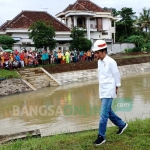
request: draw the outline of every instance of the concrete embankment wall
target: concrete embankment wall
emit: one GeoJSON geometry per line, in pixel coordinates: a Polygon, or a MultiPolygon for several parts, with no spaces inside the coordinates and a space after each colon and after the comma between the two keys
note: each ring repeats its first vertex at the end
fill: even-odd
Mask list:
{"type": "Polygon", "coordinates": [[[25,92],[32,91],[32,89],[21,79],[8,79],[6,80],[0,81],[0,96],[12,95],[13,94],[25,92]]]}
{"type": "MultiPolygon", "coordinates": [[[[88,69],[90,70],[74,71],[70,72],[58,73],[52,74],[55,79],[57,79],[62,85],[71,83],[76,82],[80,82],[85,81],[98,79],[98,73],[97,69],[88,69]]],[[[150,72],[150,61],[149,63],[145,63],[129,65],[121,66],[118,67],[121,75],[122,77],[125,76],[123,77],[130,75],[140,74],[143,73],[150,72]]]]}

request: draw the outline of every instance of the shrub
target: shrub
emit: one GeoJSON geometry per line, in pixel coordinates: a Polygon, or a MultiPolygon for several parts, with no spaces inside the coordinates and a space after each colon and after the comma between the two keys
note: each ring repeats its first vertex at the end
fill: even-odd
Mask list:
{"type": "Polygon", "coordinates": [[[141,47],[142,45],[145,41],[144,37],[139,35],[140,36],[137,35],[133,35],[129,37],[124,41],[126,42],[133,43],[137,46],[135,47],[141,47]]]}
{"type": "Polygon", "coordinates": [[[147,53],[149,51],[150,53],[150,42],[145,44],[144,45],[143,43],[142,48],[146,48],[147,50],[146,49],[147,53]]]}
{"type": "Polygon", "coordinates": [[[140,52],[141,50],[141,48],[139,47],[135,47],[133,48],[128,48],[124,50],[126,53],[136,52],[140,52]]]}
{"type": "Polygon", "coordinates": [[[132,49],[130,48],[128,48],[124,50],[127,54],[128,53],[132,52],[132,49]]]}
{"type": "Polygon", "coordinates": [[[147,48],[145,47],[144,46],[141,50],[141,52],[147,52],[147,48]]]}
{"type": "Polygon", "coordinates": [[[133,49],[132,47],[132,52],[141,52],[141,48],[139,47],[134,47],[133,49]]]}

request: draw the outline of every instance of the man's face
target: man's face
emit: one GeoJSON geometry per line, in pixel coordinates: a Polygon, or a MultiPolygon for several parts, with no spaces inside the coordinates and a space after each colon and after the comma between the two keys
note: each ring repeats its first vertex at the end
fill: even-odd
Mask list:
{"type": "Polygon", "coordinates": [[[101,51],[96,51],[95,54],[95,55],[98,60],[100,60],[98,59],[103,60],[106,55],[106,53],[101,51]]]}

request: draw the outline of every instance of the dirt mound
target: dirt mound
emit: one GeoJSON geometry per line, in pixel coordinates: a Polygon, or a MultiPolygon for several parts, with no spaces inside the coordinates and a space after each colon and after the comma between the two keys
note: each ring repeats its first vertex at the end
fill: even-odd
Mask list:
{"type": "MultiPolygon", "coordinates": [[[[72,71],[83,70],[92,69],[96,69],[97,67],[97,61],[93,61],[89,62],[85,61],[84,62],[80,62],[67,64],[59,64],[48,66],[46,66],[42,67],[50,73],[58,73],[72,71]]],[[[114,58],[116,61],[118,65],[118,66],[127,65],[136,64],[150,62],[150,56],[142,56],[144,57],[140,56],[142,57],[128,58],[121,58],[120,56],[119,60],[117,57],[116,59],[114,58]]]]}

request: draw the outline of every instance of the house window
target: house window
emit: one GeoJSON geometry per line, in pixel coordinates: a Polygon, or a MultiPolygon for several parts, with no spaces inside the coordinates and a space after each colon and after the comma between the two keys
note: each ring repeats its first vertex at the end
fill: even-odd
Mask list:
{"type": "Polygon", "coordinates": [[[108,35],[108,32],[103,32],[102,35],[108,35]]]}
{"type": "Polygon", "coordinates": [[[85,23],[85,18],[78,18],[77,21],[77,27],[80,27],[85,28],[86,24],[85,23]]]}
{"type": "Polygon", "coordinates": [[[90,18],[91,21],[94,21],[96,19],[94,18],[90,18]]]}
{"type": "Polygon", "coordinates": [[[114,21],[111,21],[111,27],[114,27],[114,21]]]}

